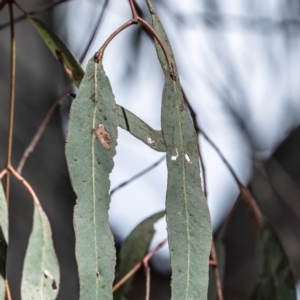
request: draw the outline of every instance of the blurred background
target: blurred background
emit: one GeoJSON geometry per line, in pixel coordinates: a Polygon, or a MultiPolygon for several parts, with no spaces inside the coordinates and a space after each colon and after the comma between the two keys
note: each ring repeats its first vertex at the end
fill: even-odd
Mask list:
{"type": "MultiPolygon", "coordinates": [[[[199,0],[152,0],[153,5],[161,19],[168,35],[175,54],[183,88],[196,113],[200,126],[215,143],[229,162],[242,182],[250,187],[261,209],[275,227],[288,254],[296,281],[300,279],[300,147],[300,67],[300,2],[296,0],[241,1],[199,0]]],[[[24,166],[23,175],[31,183],[40,199],[51,222],[55,246],[61,266],[61,287],[58,299],[78,299],[78,277],[74,251],[75,243],[72,217],[75,197],[70,184],[64,153],[64,148],[69,110],[73,98],[67,96],[52,117],[43,136],[24,166]]],[[[17,166],[22,155],[48,111],[68,84],[68,79],[59,63],[52,55],[31,24],[24,19],[16,24],[17,55],[16,102],[13,165],[17,166]]],[[[154,128],[160,129],[160,107],[164,78],[157,59],[152,37],[138,24],[125,30],[111,42],[104,55],[104,67],[110,79],[117,103],[132,111],[154,128]]],[[[49,4],[57,4],[51,9],[37,16],[47,23],[70,48],[78,59],[82,58],[84,66],[112,32],[132,17],[127,0],[73,0],[65,1],[19,0],[20,5],[29,12],[49,4]]],[[[152,214],[164,209],[167,178],[166,164],[163,160],[156,168],[112,194],[110,222],[118,247],[138,223],[152,214]]],[[[231,219],[225,236],[226,260],[224,288],[225,299],[249,299],[257,277],[255,234],[243,205],[239,205],[231,219]]],[[[239,188],[219,156],[206,140],[200,137],[200,143],[206,174],[209,206],[214,230],[216,234],[237,199],[239,188]]],[[[20,299],[19,290],[23,260],[31,227],[32,206],[30,198],[20,185],[13,181],[10,208],[10,235],[8,267],[13,299],[20,299]]],[[[115,166],[111,178],[112,189],[162,158],[163,154],[154,151],[120,128],[115,166]]],[[[4,166],[8,117],[10,42],[7,7],[0,12],[0,166],[4,166]]],[[[170,265],[167,245],[152,258],[152,282],[151,299],[170,299],[170,265]]],[[[141,270],[136,277],[135,289],[127,299],[144,299],[145,273],[141,270]]],[[[157,231],[151,245],[151,249],[166,237],[166,222],[162,220],[154,225],[157,231]]],[[[150,23],[151,19],[145,1],[136,1],[138,13],[150,23]]],[[[16,8],[16,17],[22,16],[16,8]]]]}

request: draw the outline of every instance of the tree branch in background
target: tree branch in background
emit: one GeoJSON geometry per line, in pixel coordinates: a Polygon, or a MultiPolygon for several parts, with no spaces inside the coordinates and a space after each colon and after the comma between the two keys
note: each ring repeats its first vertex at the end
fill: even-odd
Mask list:
{"type": "Polygon", "coordinates": [[[86,46],[84,51],[79,60],[81,64],[86,57],[88,51],[97,33],[104,15],[105,10],[108,4],[108,0],[105,0],[100,14],[99,16],[93,32],[87,45],[86,46]]]}
{"type": "MultiPolygon", "coordinates": [[[[35,15],[39,14],[44,13],[51,10],[52,9],[56,6],[65,2],[74,1],[72,0],[61,0],[56,2],[44,5],[37,9],[29,12],[27,14],[32,16],[35,15]]],[[[26,19],[27,17],[25,14],[14,19],[14,22],[15,24],[26,19]]],[[[10,23],[8,22],[5,23],[1,25],[0,26],[0,30],[4,29],[8,27],[10,23]]],[[[3,1],[5,2],[4,4],[8,1],[3,1]]],[[[2,2],[0,5],[1,6],[2,2]]],[[[0,10],[1,12],[1,8],[0,10]]]]}
{"type": "MultiPolygon", "coordinates": [[[[262,224],[263,218],[262,214],[254,198],[248,188],[241,182],[233,169],[222,153],[216,145],[198,125],[197,122],[195,128],[195,129],[198,134],[202,134],[205,139],[206,139],[219,155],[223,162],[227,167],[231,174],[234,178],[239,188],[241,196],[245,204],[248,209],[251,219],[257,231],[259,229],[261,224],[262,224]]],[[[190,111],[192,118],[196,120],[196,116],[197,116],[195,112],[187,98],[186,96],[185,99],[186,104],[190,111]]]]}
{"type": "Polygon", "coordinates": [[[118,190],[129,184],[140,177],[144,175],[156,167],[163,161],[165,160],[165,156],[163,156],[157,161],[153,164],[142,171],[138,173],[129,179],[125,181],[116,187],[111,190],[110,195],[110,196],[118,190]]]}
{"type": "Polygon", "coordinates": [[[38,129],[36,133],[30,143],[25,150],[17,168],[17,172],[21,175],[24,166],[29,156],[34,150],[37,144],[45,130],[47,125],[48,124],[56,109],[62,102],[71,89],[72,85],[71,81],[65,88],[64,90],[59,97],[53,104],[50,108],[41,124],[38,129]]]}
{"type": "Polygon", "coordinates": [[[151,251],[144,257],[142,261],[136,264],[121,280],[113,286],[113,292],[116,290],[127,280],[134,274],[135,274],[138,269],[145,263],[146,264],[148,264],[149,259],[160,249],[162,248],[167,241],[168,239],[166,238],[161,242],[151,251]]]}
{"type": "MultiPolygon", "coordinates": [[[[9,8],[10,21],[11,41],[11,57],[10,70],[11,74],[10,79],[10,89],[9,112],[9,122],[8,127],[7,148],[7,152],[5,168],[8,169],[11,164],[12,149],[13,135],[14,115],[15,97],[15,86],[16,64],[16,47],[15,38],[14,19],[13,2],[8,2],[9,8]]],[[[6,186],[5,190],[7,203],[9,202],[10,178],[10,175],[8,171],[6,174],[6,186]]]]}
{"type": "MultiPolygon", "coordinates": [[[[58,106],[61,104],[70,91],[72,87],[72,82],[69,82],[57,100],[53,104],[50,108],[45,117],[27,148],[25,150],[17,168],[17,173],[21,174],[24,166],[29,156],[34,150],[37,144],[45,130],[47,125],[58,106]]],[[[81,56],[80,61],[81,63],[85,58],[87,53],[98,30],[100,24],[103,18],[104,12],[106,7],[108,3],[108,0],[106,0],[104,4],[93,32],[81,56]]],[[[19,4],[18,8],[24,13],[26,18],[27,13],[19,4]]],[[[60,4],[69,0],[65,0],[56,2],[56,4],[60,4]]]]}

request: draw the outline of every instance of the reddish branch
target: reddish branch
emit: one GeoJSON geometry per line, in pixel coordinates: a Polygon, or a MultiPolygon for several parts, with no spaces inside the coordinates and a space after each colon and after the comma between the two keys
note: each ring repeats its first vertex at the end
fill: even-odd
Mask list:
{"type": "Polygon", "coordinates": [[[141,23],[154,37],[160,45],[163,51],[167,61],[170,70],[170,74],[173,80],[176,80],[176,77],[174,73],[172,64],[171,63],[169,55],[162,41],[155,31],[154,30],[145,20],[138,16],[133,2],[132,0],[129,0],[130,7],[132,12],[132,19],[128,21],[119,27],[116,31],[112,33],[109,37],[104,43],[99,50],[95,53],[94,58],[95,62],[99,63],[102,60],[104,52],[109,43],[121,32],[128,27],[134,24],[141,23]]]}
{"type": "Polygon", "coordinates": [[[167,238],[161,242],[151,251],[144,257],[142,261],[138,263],[122,278],[119,282],[114,285],[112,290],[113,292],[116,290],[125,282],[134,274],[136,273],[136,272],[142,265],[146,265],[147,267],[149,259],[160,249],[162,248],[167,241],[167,238]]]}

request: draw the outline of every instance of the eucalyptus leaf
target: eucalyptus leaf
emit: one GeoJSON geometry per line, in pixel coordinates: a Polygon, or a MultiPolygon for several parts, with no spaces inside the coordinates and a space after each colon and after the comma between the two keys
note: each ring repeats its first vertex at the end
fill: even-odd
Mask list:
{"type": "Polygon", "coordinates": [[[28,16],[28,18],[33,24],[38,31],[44,41],[54,55],[60,62],[63,66],[67,74],[73,81],[76,86],[79,87],[81,81],[84,75],[84,72],[80,64],[77,59],[76,59],[68,48],[58,36],[45,24],[40,20],[32,16],[28,16]]]}
{"type": "MultiPolygon", "coordinates": [[[[120,262],[119,262],[116,274],[116,283],[124,277],[137,263],[141,262],[143,258],[146,254],[155,231],[153,224],[165,215],[165,211],[162,211],[151,216],[144,220],[134,228],[120,248],[119,257],[120,262]]],[[[133,276],[132,276],[114,292],[114,300],[120,300],[124,299],[124,296],[129,292],[133,276]]]]}
{"type": "Polygon", "coordinates": [[[166,215],[172,271],[172,300],[207,299],[209,256],[211,247],[212,231],[208,206],[201,187],[200,171],[197,144],[197,136],[194,127],[185,107],[178,73],[172,49],[162,25],[149,0],[147,2],[150,10],[154,29],[164,44],[169,55],[173,70],[172,76],[167,61],[160,45],[155,41],[156,50],[165,75],[165,84],[163,93],[161,118],[163,135],[167,151],[168,182],[166,204],[166,215]]]}
{"type": "Polygon", "coordinates": [[[34,201],[33,226],[26,252],[23,269],[21,287],[21,293],[22,299],[31,299],[36,300],[45,299],[52,300],[56,299],[59,289],[60,277],[59,266],[53,245],[51,229],[48,219],[36,197],[34,197],[34,201]]]}
{"type": "Polygon", "coordinates": [[[117,111],[119,123],[119,126],[127,131],[153,149],[160,152],[166,152],[166,148],[164,142],[163,136],[161,130],[155,130],[134,114],[121,106],[117,105],[117,111]]]}
{"type": "Polygon", "coordinates": [[[110,183],[109,177],[114,165],[113,158],[116,153],[117,137],[118,133],[117,129],[118,123],[115,100],[109,81],[103,69],[102,62],[97,63],[92,58],[88,63],[86,72],[80,86],[78,94],[71,107],[67,138],[66,153],[69,171],[73,188],[78,197],[74,215],[74,220],[76,239],[76,256],[78,265],[80,286],[80,299],[112,299],[112,286],[114,278],[115,256],[114,240],[108,222],[108,213],[110,201],[109,193],[110,183]]]}
{"type": "Polygon", "coordinates": [[[260,229],[258,238],[259,272],[259,277],[258,282],[251,299],[254,300],[268,300],[272,299],[281,300],[296,300],[297,298],[294,278],[290,266],[289,260],[276,233],[268,221],[264,221],[264,223],[260,229]]]}
{"type": "Polygon", "coordinates": [[[8,213],[7,204],[2,184],[0,179],[0,299],[3,300],[5,299],[5,289],[6,267],[6,256],[7,252],[8,236],[8,213]]]}

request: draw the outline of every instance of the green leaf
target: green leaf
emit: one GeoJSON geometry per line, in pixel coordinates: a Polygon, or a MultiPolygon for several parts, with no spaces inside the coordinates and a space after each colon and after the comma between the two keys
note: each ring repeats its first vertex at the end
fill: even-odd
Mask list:
{"type": "Polygon", "coordinates": [[[81,81],[84,75],[84,72],[80,64],[60,38],[40,20],[32,16],[28,16],[29,19],[33,24],[40,34],[44,41],[56,58],[60,61],[69,77],[71,78],[76,86],[79,87],[81,81]]]}
{"type": "Polygon", "coordinates": [[[259,277],[257,285],[252,296],[252,300],[267,300],[271,299],[282,300],[296,300],[297,298],[296,294],[295,283],[288,258],[275,231],[269,223],[266,220],[262,226],[261,226],[258,238],[259,269],[259,277]]]}
{"type": "MultiPolygon", "coordinates": [[[[136,226],[129,235],[126,240],[121,247],[119,254],[120,263],[118,265],[116,276],[116,283],[124,277],[137,263],[141,262],[143,258],[146,254],[155,231],[153,224],[165,215],[165,211],[162,211],[151,216],[146,219],[136,226]]],[[[124,299],[124,296],[129,292],[131,283],[133,279],[133,276],[122,285],[114,292],[114,300],[120,300],[124,299]]]]}
{"type": "Polygon", "coordinates": [[[58,261],[53,246],[51,228],[48,219],[36,197],[34,197],[34,203],[33,226],[25,256],[21,286],[21,293],[22,299],[32,299],[36,300],[45,299],[54,300],[57,296],[59,288],[60,276],[58,261]]]}
{"type": "Polygon", "coordinates": [[[166,152],[166,148],[164,142],[162,131],[152,129],[151,127],[131,112],[121,106],[117,105],[117,111],[119,123],[119,126],[127,131],[153,149],[160,152],[166,152]]]}
{"type": "Polygon", "coordinates": [[[118,133],[117,128],[118,124],[115,101],[109,81],[103,69],[102,63],[95,63],[92,58],[88,64],[86,72],[79,89],[77,97],[73,102],[71,109],[68,130],[66,150],[67,161],[73,188],[78,198],[74,218],[76,238],[76,254],[79,272],[80,288],[80,299],[112,299],[112,286],[114,278],[115,256],[114,240],[108,222],[108,213],[110,201],[109,193],[110,183],[109,177],[114,165],[113,158],[116,153],[117,137],[118,133]]]}
{"type": "Polygon", "coordinates": [[[6,267],[6,258],[8,239],[8,212],[7,205],[3,188],[2,184],[0,179],[0,300],[5,299],[5,289],[6,267]]]}
{"type": "Polygon", "coordinates": [[[167,189],[166,210],[167,224],[172,271],[172,300],[207,299],[209,256],[211,247],[212,231],[208,206],[201,187],[199,160],[197,146],[197,137],[191,120],[185,108],[180,82],[172,50],[165,32],[159,19],[149,1],[147,1],[151,12],[154,29],[164,44],[169,54],[174,74],[177,79],[173,80],[165,57],[160,45],[155,41],[156,50],[165,75],[165,83],[162,102],[162,130],[167,151],[168,185],[167,189]]]}

